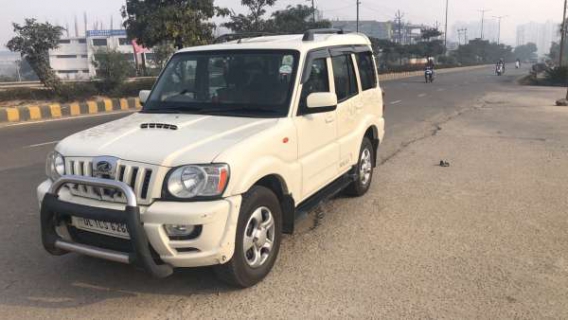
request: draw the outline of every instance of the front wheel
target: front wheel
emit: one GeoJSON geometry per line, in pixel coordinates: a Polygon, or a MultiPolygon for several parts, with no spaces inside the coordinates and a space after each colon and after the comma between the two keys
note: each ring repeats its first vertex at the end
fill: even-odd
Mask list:
{"type": "Polygon", "coordinates": [[[348,195],[360,197],[367,193],[369,189],[371,184],[374,171],[374,159],[375,155],[373,146],[369,138],[365,137],[362,142],[360,154],[358,163],[356,167],[356,179],[349,185],[345,191],[348,195]]]}
{"type": "Polygon", "coordinates": [[[278,198],[270,189],[260,186],[254,186],[244,195],[238,221],[234,255],[230,261],[223,265],[219,265],[214,268],[218,278],[231,285],[244,288],[253,286],[265,278],[271,270],[277,258],[281,241],[282,227],[282,217],[281,208],[278,198]]]}

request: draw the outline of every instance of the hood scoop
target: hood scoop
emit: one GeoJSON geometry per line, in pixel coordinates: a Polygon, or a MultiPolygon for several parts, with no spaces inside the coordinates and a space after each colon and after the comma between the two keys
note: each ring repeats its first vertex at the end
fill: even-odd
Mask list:
{"type": "Polygon", "coordinates": [[[144,123],[140,125],[141,130],[142,129],[155,129],[174,130],[178,130],[178,126],[177,125],[158,123],[144,123]]]}

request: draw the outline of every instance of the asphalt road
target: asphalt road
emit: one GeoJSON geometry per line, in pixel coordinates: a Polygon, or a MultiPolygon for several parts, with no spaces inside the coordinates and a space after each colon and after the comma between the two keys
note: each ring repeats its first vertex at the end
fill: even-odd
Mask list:
{"type": "MultiPolygon", "coordinates": [[[[288,318],[304,316],[311,318],[383,317],[394,318],[460,318],[466,316],[473,318],[486,318],[482,311],[483,293],[477,290],[467,306],[457,306],[467,300],[468,286],[480,288],[485,285],[477,280],[461,283],[458,291],[446,281],[450,276],[440,272],[439,265],[426,263],[427,257],[416,255],[410,264],[404,258],[406,251],[418,249],[395,244],[387,245],[381,239],[398,237],[376,222],[395,221],[400,213],[389,211],[395,200],[405,203],[408,199],[395,194],[384,202],[383,187],[387,182],[404,189],[404,183],[416,183],[407,171],[397,173],[396,162],[418,161],[415,153],[400,155],[413,143],[436,134],[447,121],[481,104],[488,93],[515,87],[514,80],[527,70],[513,70],[503,77],[493,76],[491,68],[473,71],[440,75],[433,84],[425,84],[421,77],[385,82],[383,86],[387,95],[387,135],[381,153],[382,165],[377,172],[380,178],[375,179],[372,191],[362,203],[355,199],[337,199],[326,205],[330,214],[321,227],[310,232],[285,238],[279,261],[270,276],[256,287],[244,291],[234,290],[218,282],[208,268],[178,271],[170,278],[160,281],[130,267],[72,254],[61,257],[53,257],[44,252],[39,239],[39,217],[34,188],[44,179],[44,163],[46,155],[58,141],[70,134],[124,116],[118,114],[4,127],[0,128],[0,252],[0,318],[26,319],[35,318],[104,318],[109,319],[136,318],[256,318],[265,317],[288,318]],[[451,297],[442,303],[439,296],[433,296],[429,290],[448,293],[451,297]],[[409,271],[417,268],[426,272],[418,277],[409,271]],[[451,305],[465,312],[450,311],[451,305]],[[450,309],[436,309],[437,305],[444,305],[450,309]],[[431,282],[440,284],[433,287],[425,284],[431,282]],[[459,302],[455,295],[465,295],[459,302]],[[374,226],[370,234],[368,226],[374,226]]],[[[425,236],[425,255],[440,256],[444,243],[427,244],[428,238],[417,229],[400,231],[399,237],[425,236]]],[[[406,218],[418,227],[423,222],[419,216],[406,218]]],[[[422,181],[423,185],[415,192],[424,196],[428,181],[422,181]]],[[[484,270],[496,277],[505,277],[500,270],[484,270]]],[[[470,269],[452,270],[463,275],[467,280],[470,269]]],[[[442,255],[450,265],[452,257],[442,255]]]]}

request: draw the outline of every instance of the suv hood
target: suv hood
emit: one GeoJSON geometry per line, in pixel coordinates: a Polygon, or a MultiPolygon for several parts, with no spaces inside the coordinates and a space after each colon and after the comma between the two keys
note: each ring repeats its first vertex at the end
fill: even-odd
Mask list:
{"type": "Polygon", "coordinates": [[[126,160],[162,166],[171,167],[188,164],[210,163],[222,152],[235,144],[276,124],[278,119],[267,119],[178,114],[151,114],[137,113],[122,119],[110,122],[75,134],[65,139],[59,143],[56,149],[65,156],[80,157],[111,156],[126,160]],[[177,130],[158,128],[141,128],[142,124],[164,124],[177,126],[177,130]]]}

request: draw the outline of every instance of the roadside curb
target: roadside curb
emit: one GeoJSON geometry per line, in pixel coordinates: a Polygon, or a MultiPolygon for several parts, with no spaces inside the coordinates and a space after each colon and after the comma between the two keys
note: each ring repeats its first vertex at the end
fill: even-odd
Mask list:
{"type": "Polygon", "coordinates": [[[119,111],[134,111],[139,110],[141,106],[139,98],[123,98],[121,99],[105,99],[97,101],[89,101],[65,104],[32,105],[8,108],[0,108],[0,123],[13,123],[29,121],[33,121],[63,118],[86,115],[90,115],[107,113],[119,111]]]}
{"type": "MultiPolygon", "coordinates": [[[[421,71],[416,71],[397,73],[379,74],[379,81],[390,81],[394,80],[407,78],[419,76],[423,76],[425,71],[419,70],[421,71]]],[[[463,67],[451,68],[447,68],[436,70],[436,74],[443,74],[456,72],[473,70],[480,69],[487,67],[487,65],[482,65],[480,66],[473,66],[463,67]]]]}

